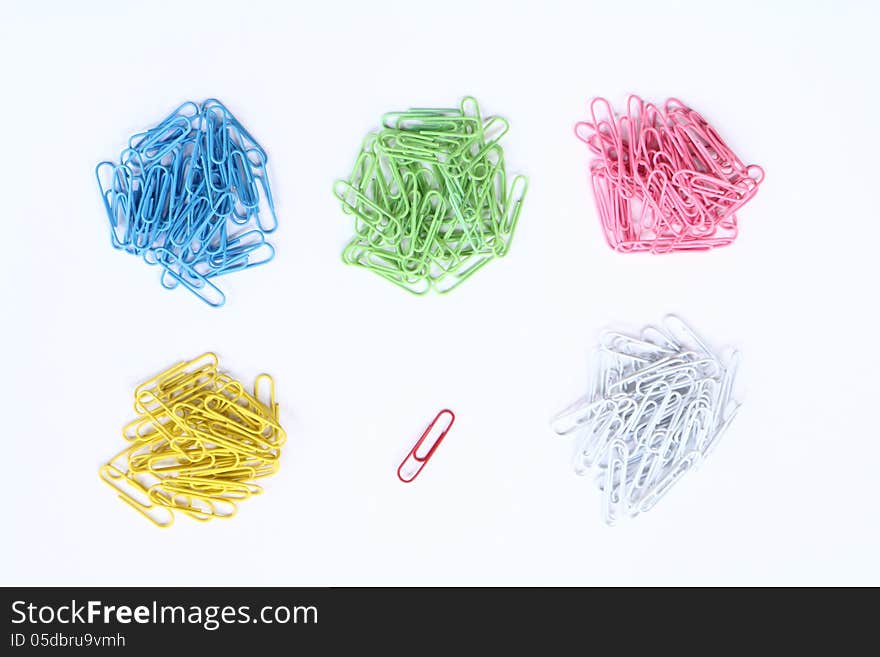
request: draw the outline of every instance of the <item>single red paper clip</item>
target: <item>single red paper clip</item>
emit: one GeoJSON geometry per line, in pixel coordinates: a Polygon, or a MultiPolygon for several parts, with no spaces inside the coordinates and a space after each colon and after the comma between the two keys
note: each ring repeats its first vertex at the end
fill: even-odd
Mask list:
{"type": "Polygon", "coordinates": [[[434,418],[399,466],[396,474],[402,483],[411,483],[418,475],[430,459],[452,426],[455,420],[455,414],[450,409],[443,409],[434,418]],[[419,451],[423,444],[438,424],[443,415],[449,415],[448,422],[437,437],[428,442],[429,446],[426,453],[420,454],[419,451]]]}

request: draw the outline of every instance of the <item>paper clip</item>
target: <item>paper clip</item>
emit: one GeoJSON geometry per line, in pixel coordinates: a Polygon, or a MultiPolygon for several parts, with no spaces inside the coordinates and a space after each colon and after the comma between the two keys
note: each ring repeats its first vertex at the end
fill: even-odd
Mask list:
{"type": "Polygon", "coordinates": [[[580,476],[595,470],[602,495],[602,510],[605,521],[612,525],[624,516],[632,517],[650,510],[680,480],[707,458],[731,423],[740,404],[734,399],[734,383],[739,359],[736,350],[724,355],[714,350],[676,315],[668,315],[660,327],[648,326],[635,337],[613,332],[603,333],[595,363],[592,391],[557,414],[552,427],[560,435],[575,435],[574,471],[580,476]]]}
{"type": "Polygon", "coordinates": [[[411,483],[419,474],[433,455],[437,448],[445,437],[455,421],[455,415],[450,409],[444,409],[439,412],[427,427],[421,436],[401,463],[397,470],[397,475],[402,483],[411,483]],[[434,430],[443,416],[448,416],[448,421],[443,425],[438,436],[434,430]],[[428,446],[426,451],[419,450],[426,441],[428,446]]]}
{"type": "Polygon", "coordinates": [[[611,247],[622,253],[641,252],[661,253],[707,250],[731,244],[738,235],[736,212],[754,196],[764,177],[764,171],[756,165],[745,165],[700,114],[675,99],[669,99],[662,108],[643,101],[637,96],[629,96],[624,114],[617,116],[608,101],[596,97],[590,104],[590,119],[575,125],[575,136],[586,144],[593,156],[589,169],[597,209],[606,240],[611,247]]]}
{"type": "Polygon", "coordinates": [[[167,289],[186,288],[213,308],[224,305],[226,297],[212,279],[267,263],[275,257],[275,249],[265,238],[278,227],[274,201],[268,181],[266,153],[225,107],[216,99],[209,99],[200,105],[190,102],[184,103],[152,129],[132,136],[117,163],[101,162],[95,172],[110,227],[111,243],[115,248],[142,257],[149,265],[162,265],[161,285],[167,289]]]}
{"type": "Polygon", "coordinates": [[[500,117],[482,118],[475,98],[465,97],[458,108],[432,108],[386,113],[380,131],[367,135],[349,178],[335,182],[333,192],[342,205],[343,213],[354,218],[354,236],[343,250],[343,262],[365,268],[414,294],[423,295],[433,290],[441,295],[452,291],[490,261],[507,255],[527,191],[526,177],[516,176],[508,186],[501,138],[508,132],[508,122],[500,117]]]}
{"type": "Polygon", "coordinates": [[[274,381],[268,374],[259,374],[250,393],[241,382],[220,371],[216,354],[207,353],[192,360],[179,362],[136,387],[134,407],[138,417],[123,428],[123,436],[130,445],[99,469],[100,478],[118,493],[120,499],[158,526],[171,526],[176,510],[201,522],[234,516],[241,501],[263,492],[255,480],[278,472],[278,460],[287,436],[279,422],[274,381]]]}

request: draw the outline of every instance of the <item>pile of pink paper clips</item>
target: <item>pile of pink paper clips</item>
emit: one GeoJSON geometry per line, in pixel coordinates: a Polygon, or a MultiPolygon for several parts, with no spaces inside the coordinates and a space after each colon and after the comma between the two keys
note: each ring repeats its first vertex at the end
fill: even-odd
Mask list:
{"type": "Polygon", "coordinates": [[[731,244],[737,234],[736,212],[755,195],[765,173],[758,165],[745,165],[700,114],[672,97],[662,109],[635,96],[629,96],[625,114],[616,117],[608,100],[596,98],[590,103],[591,121],[575,125],[576,136],[586,143],[594,155],[590,168],[596,203],[607,241],[617,251],[662,253],[710,249],[731,244]]]}

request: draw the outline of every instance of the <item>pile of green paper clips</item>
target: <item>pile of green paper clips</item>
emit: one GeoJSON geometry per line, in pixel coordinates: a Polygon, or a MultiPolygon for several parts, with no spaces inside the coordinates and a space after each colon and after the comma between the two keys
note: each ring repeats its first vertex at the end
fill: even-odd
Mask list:
{"type": "Polygon", "coordinates": [[[507,121],[499,116],[482,119],[476,99],[466,96],[457,109],[415,109],[385,114],[381,131],[368,134],[349,180],[339,180],[333,189],[345,212],[354,216],[356,234],[343,252],[343,261],[372,271],[415,294],[424,294],[433,289],[440,293],[448,293],[494,258],[507,255],[527,188],[527,178],[517,175],[508,186],[503,150],[499,142],[509,128],[507,121]]]}

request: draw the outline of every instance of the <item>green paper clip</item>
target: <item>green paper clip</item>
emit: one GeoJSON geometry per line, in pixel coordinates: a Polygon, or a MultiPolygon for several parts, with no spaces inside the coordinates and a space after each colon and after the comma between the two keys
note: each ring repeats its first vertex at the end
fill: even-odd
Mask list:
{"type": "Polygon", "coordinates": [[[476,99],[465,96],[458,108],[425,108],[384,114],[380,131],[367,134],[349,179],[337,181],[333,193],[341,201],[344,213],[354,217],[355,235],[342,253],[344,263],[362,267],[419,296],[434,290],[442,295],[454,289],[493,259],[507,255],[528,188],[525,176],[515,176],[508,188],[501,138],[508,132],[509,123],[502,117],[482,118],[476,99]]]}

